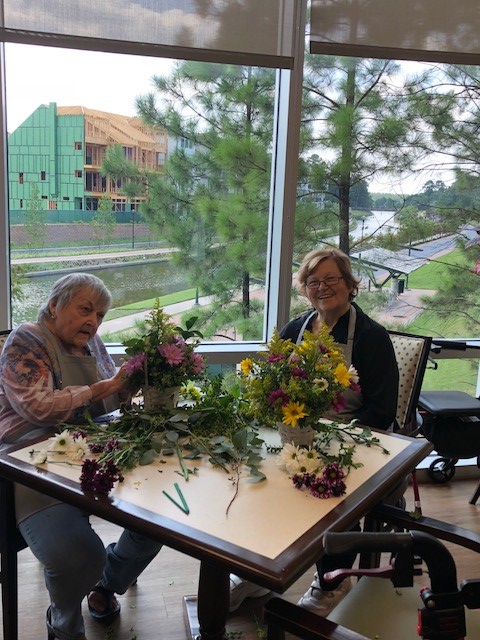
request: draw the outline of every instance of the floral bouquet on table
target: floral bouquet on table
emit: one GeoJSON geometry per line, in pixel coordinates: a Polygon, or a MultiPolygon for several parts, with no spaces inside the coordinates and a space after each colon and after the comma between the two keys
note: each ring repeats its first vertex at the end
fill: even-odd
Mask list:
{"type": "Polygon", "coordinates": [[[339,409],[344,405],[343,394],[347,388],[359,391],[357,371],[352,367],[347,368],[342,351],[336,345],[325,324],[317,334],[305,332],[303,341],[297,345],[289,339],[282,339],[276,330],[266,349],[256,359],[246,358],[241,363],[241,375],[244,381],[246,398],[249,402],[251,416],[260,424],[281,429],[283,424],[299,431],[306,428],[317,430],[318,420],[329,410],[339,409]]]}
{"type": "Polygon", "coordinates": [[[362,466],[354,458],[356,445],[378,446],[386,453],[379,440],[368,427],[360,427],[356,421],[346,424],[322,418],[327,411],[338,410],[344,406],[343,394],[347,388],[359,393],[358,376],[354,366],[347,367],[343,354],[336,345],[325,324],[317,335],[306,331],[303,340],[298,346],[289,339],[282,339],[276,330],[264,353],[253,359],[249,358],[242,360],[240,376],[243,380],[245,397],[249,402],[248,412],[257,423],[278,428],[281,435],[282,447],[266,447],[271,451],[278,452],[277,465],[288,473],[296,489],[305,489],[316,497],[325,498],[344,495],[346,488],[345,479],[351,468],[362,466]]]}
{"type": "Polygon", "coordinates": [[[204,358],[194,350],[198,340],[202,336],[200,332],[191,330],[197,318],[191,318],[184,329],[175,325],[161,307],[157,299],[152,311],[145,321],[146,327],[145,333],[139,337],[130,338],[123,343],[128,357],[126,368],[131,388],[135,390],[141,389],[146,409],[152,409],[159,405],[164,405],[170,408],[174,408],[178,395],[180,386],[199,376],[205,366],[204,358]]]}

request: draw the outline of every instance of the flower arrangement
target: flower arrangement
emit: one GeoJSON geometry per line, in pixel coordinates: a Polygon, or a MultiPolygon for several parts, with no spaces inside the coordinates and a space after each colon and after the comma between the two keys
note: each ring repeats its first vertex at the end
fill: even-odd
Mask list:
{"type": "Polygon", "coordinates": [[[289,339],[282,339],[276,330],[266,349],[256,359],[246,358],[241,363],[241,374],[245,387],[245,394],[250,403],[250,415],[260,424],[274,427],[281,423],[295,427],[313,426],[330,409],[340,409],[343,405],[343,392],[348,388],[359,391],[357,371],[352,367],[347,368],[343,354],[336,346],[326,326],[324,324],[318,334],[305,332],[303,341],[297,345],[289,339]]]}
{"type": "Polygon", "coordinates": [[[131,388],[136,390],[148,387],[159,390],[180,386],[187,381],[198,376],[203,370],[205,365],[203,356],[195,352],[196,341],[191,339],[201,337],[200,332],[191,330],[197,318],[191,318],[184,329],[175,325],[161,307],[157,299],[154,307],[145,321],[146,327],[145,333],[139,337],[130,338],[123,343],[126,348],[127,362],[127,373],[131,388]]]}
{"type": "Polygon", "coordinates": [[[373,434],[369,427],[361,426],[354,420],[347,424],[340,423],[336,421],[320,419],[317,432],[313,440],[312,446],[307,448],[288,443],[281,447],[276,462],[279,467],[289,474],[294,486],[298,489],[306,489],[314,496],[322,499],[344,495],[346,491],[345,479],[352,468],[360,468],[363,464],[356,461],[354,457],[356,445],[361,444],[371,447],[375,446],[380,448],[384,454],[388,454],[388,450],[383,447],[379,438],[373,434]]]}
{"type": "Polygon", "coordinates": [[[93,421],[86,412],[84,425],[62,425],[62,432],[48,440],[44,448],[30,450],[30,460],[36,465],[52,462],[81,466],[80,483],[82,490],[99,494],[108,494],[115,484],[123,481],[124,474],[138,465],[145,465],[161,461],[166,456],[177,456],[180,474],[188,481],[190,476],[198,473],[193,461],[205,455],[211,464],[223,470],[234,487],[233,496],[227,508],[227,514],[238,493],[240,476],[247,468],[250,482],[261,482],[266,478],[259,468],[263,459],[260,453],[263,441],[245,418],[240,406],[243,402],[235,375],[231,380],[218,376],[211,379],[206,378],[197,386],[190,382],[184,385],[183,390],[187,404],[169,412],[147,412],[135,404],[129,409],[124,407],[118,417],[108,423],[93,421]]]}

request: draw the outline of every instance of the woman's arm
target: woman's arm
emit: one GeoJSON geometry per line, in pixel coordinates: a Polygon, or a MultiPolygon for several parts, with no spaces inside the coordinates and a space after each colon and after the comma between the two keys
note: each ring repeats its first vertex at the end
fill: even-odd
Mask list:
{"type": "Polygon", "coordinates": [[[36,425],[54,425],[68,420],[77,409],[88,406],[92,401],[100,400],[118,391],[122,395],[127,395],[122,369],[116,373],[114,365],[112,370],[113,374],[110,378],[88,385],[69,386],[62,389],[56,389],[55,380],[58,376],[51,356],[34,324],[19,328],[14,332],[6,345],[0,361],[1,385],[5,399],[13,410],[27,422],[36,425]]]}
{"type": "Polygon", "coordinates": [[[387,332],[381,326],[376,329],[371,329],[359,338],[358,342],[354,347],[354,365],[358,371],[363,400],[362,406],[356,417],[358,418],[361,424],[381,429],[388,429],[395,420],[398,397],[398,369],[392,344],[387,332]]]}

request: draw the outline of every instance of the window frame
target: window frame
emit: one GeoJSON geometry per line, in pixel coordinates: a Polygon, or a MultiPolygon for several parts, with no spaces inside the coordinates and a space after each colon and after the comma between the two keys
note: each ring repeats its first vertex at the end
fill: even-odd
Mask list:
{"type": "MultiPolygon", "coordinates": [[[[262,349],[262,343],[271,337],[274,327],[284,325],[289,316],[291,288],[283,284],[292,280],[293,239],[300,123],[307,0],[299,0],[295,5],[293,58],[291,62],[291,69],[277,68],[277,80],[270,202],[270,214],[266,271],[264,333],[262,341],[246,343],[204,343],[200,348],[210,362],[225,364],[238,363],[245,355],[262,349]]],[[[3,210],[8,213],[8,179],[7,158],[5,42],[18,42],[26,44],[98,51],[145,55],[145,49],[140,42],[137,48],[131,43],[126,43],[123,51],[120,42],[104,41],[78,37],[45,38],[41,33],[18,33],[1,30],[0,59],[0,198],[4,203],[3,210]]],[[[0,229],[0,245],[5,247],[4,260],[0,259],[0,281],[6,283],[6,287],[0,288],[0,327],[6,329],[12,326],[11,310],[10,277],[9,216],[5,214],[0,229]]],[[[177,52],[178,58],[204,60],[207,53],[195,49],[177,52]]],[[[239,64],[255,64],[244,54],[235,62],[239,64]]],[[[119,351],[119,345],[109,345],[113,355],[119,351]]],[[[224,63],[233,62],[230,54],[225,56],[224,63]]]]}

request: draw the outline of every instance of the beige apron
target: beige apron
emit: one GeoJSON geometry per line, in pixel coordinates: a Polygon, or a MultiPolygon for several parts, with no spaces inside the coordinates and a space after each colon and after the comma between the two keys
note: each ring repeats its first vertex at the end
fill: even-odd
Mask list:
{"type": "MultiPolygon", "coordinates": [[[[355,392],[350,389],[346,389],[344,393],[345,405],[340,411],[329,410],[324,417],[333,420],[340,420],[343,422],[349,422],[355,418],[363,403],[363,398],[361,392],[355,392]]],[[[350,306],[350,311],[347,335],[347,344],[335,343],[337,347],[342,350],[346,363],[347,369],[352,363],[353,345],[354,341],[356,320],[356,310],[354,306],[350,306]]],[[[306,319],[301,328],[296,342],[298,345],[302,341],[304,332],[310,321],[317,313],[315,309],[306,319]]]]}
{"type": "MultiPolygon", "coordinates": [[[[90,355],[82,356],[75,356],[68,354],[53,335],[45,329],[45,338],[50,342],[54,349],[58,360],[60,372],[59,388],[62,389],[68,386],[83,386],[92,384],[103,378],[97,364],[96,358],[90,355]]],[[[21,485],[15,484],[15,502],[17,523],[37,512],[60,502],[55,499],[21,485]]],[[[118,397],[114,394],[103,400],[88,405],[88,412],[94,417],[113,411],[119,407],[118,397]]]]}

